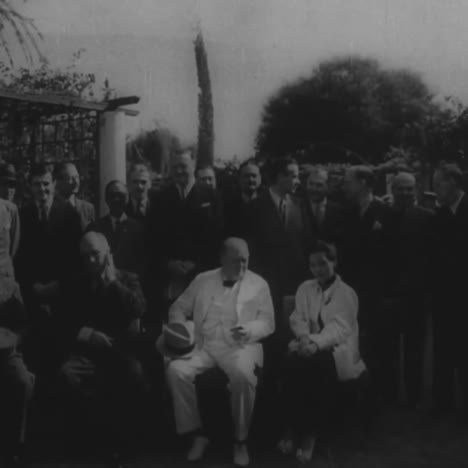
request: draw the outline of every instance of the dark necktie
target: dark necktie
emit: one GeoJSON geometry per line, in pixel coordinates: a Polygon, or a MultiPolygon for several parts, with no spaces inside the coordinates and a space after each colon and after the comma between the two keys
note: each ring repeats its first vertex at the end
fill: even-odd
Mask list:
{"type": "Polygon", "coordinates": [[[224,280],[223,282],[223,286],[227,288],[231,288],[235,285],[237,281],[235,280],[224,280]]]}
{"type": "Polygon", "coordinates": [[[139,200],[137,203],[137,213],[141,216],[145,216],[145,210],[143,200],[139,200]]]}
{"type": "Polygon", "coordinates": [[[279,207],[280,217],[283,226],[287,225],[286,224],[286,201],[284,197],[280,199],[279,207]]]}
{"type": "Polygon", "coordinates": [[[47,228],[48,222],[48,217],[47,208],[45,205],[40,207],[39,212],[40,223],[41,225],[44,229],[47,228]]]}

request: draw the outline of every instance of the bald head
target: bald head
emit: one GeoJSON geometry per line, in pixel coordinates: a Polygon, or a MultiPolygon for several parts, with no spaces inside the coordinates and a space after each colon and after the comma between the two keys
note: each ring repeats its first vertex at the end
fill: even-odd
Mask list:
{"type": "Polygon", "coordinates": [[[80,251],[86,266],[91,273],[96,274],[100,274],[104,269],[110,252],[110,248],[107,239],[100,233],[91,231],[85,234],[82,238],[80,244],[80,251]]]}
{"type": "Polygon", "coordinates": [[[392,184],[392,191],[394,202],[394,207],[402,209],[407,208],[414,205],[416,201],[416,180],[413,174],[406,172],[399,172],[394,178],[392,184]]]}
{"type": "Polygon", "coordinates": [[[231,237],[225,240],[222,247],[221,258],[221,265],[224,277],[229,280],[238,280],[243,277],[248,268],[249,252],[248,246],[246,241],[240,238],[231,237]]]}

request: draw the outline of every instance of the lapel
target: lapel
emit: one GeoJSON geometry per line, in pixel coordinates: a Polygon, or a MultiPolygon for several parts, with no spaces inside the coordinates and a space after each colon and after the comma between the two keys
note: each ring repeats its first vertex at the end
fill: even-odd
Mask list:
{"type": "Polygon", "coordinates": [[[268,189],[265,194],[265,203],[266,213],[268,213],[273,222],[277,226],[275,227],[283,232],[285,231],[279,212],[278,208],[275,203],[268,189]]]}

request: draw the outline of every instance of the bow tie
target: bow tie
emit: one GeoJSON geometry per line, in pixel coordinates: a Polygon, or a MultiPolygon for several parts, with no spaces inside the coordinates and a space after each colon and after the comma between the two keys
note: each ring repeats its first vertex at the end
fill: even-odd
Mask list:
{"type": "Polygon", "coordinates": [[[223,282],[223,286],[228,288],[232,288],[236,283],[238,281],[234,280],[224,280],[223,282]]]}

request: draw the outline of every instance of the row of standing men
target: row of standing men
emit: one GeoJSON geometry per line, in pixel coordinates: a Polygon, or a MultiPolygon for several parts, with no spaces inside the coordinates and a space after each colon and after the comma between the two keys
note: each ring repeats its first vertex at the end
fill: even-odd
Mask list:
{"type": "Polygon", "coordinates": [[[344,202],[331,201],[327,195],[327,172],[323,169],[313,170],[307,180],[306,197],[295,196],[299,183],[299,165],[292,159],[276,160],[269,167],[268,186],[262,191],[260,168],[251,160],[240,167],[239,193],[224,202],[213,185],[213,168],[200,168],[197,181],[194,161],[190,152],[182,152],[171,160],[171,185],[150,196],[150,172],[142,165],[135,165],[129,172],[130,196],[124,181],[111,181],[106,188],[107,215],[95,221],[93,205],[78,198],[79,176],[75,166],[69,163],[61,165],[54,174],[39,165],[29,173],[32,201],[17,211],[10,202],[2,206],[3,226],[9,231],[8,255],[1,255],[2,273],[15,270],[27,311],[31,338],[25,349],[27,363],[35,370],[54,369],[54,346],[44,346],[53,327],[45,326],[57,305],[61,285],[79,269],[79,240],[86,229],[103,233],[109,241],[117,268],[138,273],[147,301],[143,327],[155,337],[159,332],[168,307],[198,273],[216,266],[219,247],[224,237],[233,236],[248,239],[251,252],[251,268],[267,280],[273,296],[277,331],[266,346],[266,365],[272,365],[286,344],[287,322],[282,312],[284,297],[295,293],[298,285],[308,277],[307,252],[315,239],[331,240],[338,246],[340,275],[358,292],[362,353],[380,392],[391,401],[397,394],[397,354],[399,335],[403,334],[405,351],[405,382],[410,404],[416,405],[421,395],[423,345],[427,313],[432,313],[434,327],[434,394],[436,406],[444,410],[453,403],[453,376],[456,368],[466,390],[467,364],[462,347],[466,319],[462,309],[468,300],[463,292],[464,270],[468,256],[468,202],[463,190],[463,178],[459,168],[449,165],[436,171],[433,183],[440,203],[436,213],[417,205],[415,178],[409,173],[396,174],[393,183],[393,205],[389,206],[374,195],[375,175],[369,167],[353,167],[346,173],[343,184],[344,202]]]}

